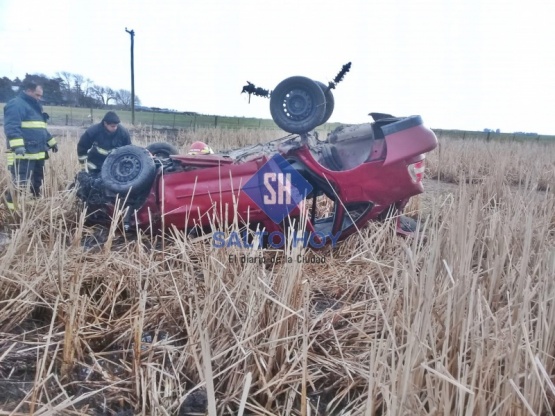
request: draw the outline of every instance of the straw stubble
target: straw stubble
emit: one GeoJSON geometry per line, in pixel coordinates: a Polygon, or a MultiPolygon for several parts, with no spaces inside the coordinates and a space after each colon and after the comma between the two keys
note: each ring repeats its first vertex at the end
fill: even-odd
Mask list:
{"type": "MultiPolygon", "coordinates": [[[[1,212],[3,231],[10,239],[0,247],[0,376],[2,409],[20,414],[94,414],[131,410],[137,414],[250,414],[273,415],[330,414],[407,414],[492,415],[549,414],[554,402],[555,244],[554,149],[541,144],[464,142],[442,138],[440,166],[436,153],[430,154],[425,186],[430,189],[410,210],[422,222],[422,233],[407,240],[394,235],[391,222],[370,224],[334,249],[326,248],[317,254],[327,257],[324,265],[283,261],[312,253],[291,246],[284,251],[210,247],[210,235],[193,238],[177,230],[166,231],[163,242],[148,231],[135,239],[122,237],[115,228],[108,230],[86,227],[72,191],[65,190],[78,166],[71,136],[64,136],[59,153],[50,159],[44,198],[38,203],[25,204],[19,219],[1,212]],[[282,261],[251,263],[230,262],[241,255],[282,261]]],[[[257,140],[246,132],[195,131],[182,133],[177,145],[209,137],[212,148],[257,140]]],[[[230,231],[241,226],[228,217],[230,231]]],[[[9,183],[3,170],[0,183],[9,183]]]]}

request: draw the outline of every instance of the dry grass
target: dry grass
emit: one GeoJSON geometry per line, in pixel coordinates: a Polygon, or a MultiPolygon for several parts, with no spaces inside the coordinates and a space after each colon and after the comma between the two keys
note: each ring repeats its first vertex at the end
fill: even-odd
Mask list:
{"type": "Polygon", "coordinates": [[[285,134],[282,130],[271,130],[265,129],[261,130],[245,129],[240,129],[233,131],[227,129],[207,128],[192,130],[188,129],[166,132],[158,130],[154,130],[148,127],[137,127],[134,131],[134,138],[141,142],[149,143],[159,141],[171,141],[176,145],[184,150],[193,142],[199,140],[205,142],[214,149],[220,151],[228,150],[260,142],[280,138],[285,134]]]}
{"type": "MultiPolygon", "coordinates": [[[[506,415],[551,414],[555,393],[553,381],[555,361],[555,243],[554,148],[533,144],[442,141],[440,150],[429,155],[428,172],[434,190],[412,206],[426,220],[423,235],[407,240],[394,236],[387,224],[372,224],[335,249],[325,248],[326,264],[287,263],[288,255],[295,259],[301,251],[262,252],[236,248],[213,249],[209,239],[191,239],[176,231],[162,243],[141,234],[134,242],[109,232],[83,227],[71,193],[64,191],[77,168],[73,136],[62,137],[61,151],[49,161],[45,199],[25,205],[22,218],[15,224],[5,211],[0,212],[4,229],[12,240],[0,247],[0,414],[115,414],[182,415],[186,414],[329,415],[506,415]],[[242,264],[228,259],[245,254],[266,259],[265,264],[242,264]],[[438,185],[437,178],[460,184],[449,188],[438,185]]],[[[176,141],[180,147],[200,138],[219,150],[258,141],[252,130],[235,133],[208,130],[180,134],[176,141]]],[[[2,160],[0,183],[6,187],[8,180],[2,160]]],[[[144,141],[159,141],[164,137],[148,137],[144,141]]]]}
{"type": "Polygon", "coordinates": [[[519,186],[529,189],[546,190],[551,187],[552,192],[555,184],[555,166],[552,143],[524,142],[488,142],[468,140],[452,140],[446,139],[440,141],[440,146],[435,152],[431,153],[427,161],[427,165],[430,177],[446,182],[457,183],[465,182],[474,183],[482,183],[487,179],[495,176],[501,183],[519,186]]]}

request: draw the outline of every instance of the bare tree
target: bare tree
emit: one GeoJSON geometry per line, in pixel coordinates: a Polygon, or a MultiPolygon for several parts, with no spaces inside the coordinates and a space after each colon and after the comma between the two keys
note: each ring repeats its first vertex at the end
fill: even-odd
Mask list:
{"type": "MultiPolygon", "coordinates": [[[[122,89],[121,89],[117,91],[116,96],[116,104],[128,108],[131,106],[131,99],[132,101],[131,93],[130,91],[122,89]]],[[[135,94],[135,105],[140,105],[140,101],[139,97],[135,94]]]]}
{"type": "Polygon", "coordinates": [[[62,83],[64,88],[69,89],[67,90],[71,89],[72,74],[66,71],[61,71],[63,72],[58,72],[56,75],[60,78],[62,79],[62,83]]]}
{"type": "Polygon", "coordinates": [[[61,71],[56,74],[62,81],[61,85],[60,85],[63,98],[66,103],[72,103],[72,74],[66,71],[61,71]]]}
{"type": "Polygon", "coordinates": [[[106,98],[105,104],[108,105],[110,104],[110,100],[117,102],[117,94],[112,88],[108,87],[106,87],[106,92],[105,90],[106,98]]]}
{"type": "Polygon", "coordinates": [[[131,101],[131,92],[127,90],[121,89],[117,91],[116,96],[116,104],[126,107],[130,107],[131,101]]]}
{"type": "Polygon", "coordinates": [[[97,102],[103,106],[109,105],[111,100],[116,102],[116,93],[111,88],[98,85],[94,84],[89,89],[90,94],[91,98],[94,98],[97,102]]]}
{"type": "Polygon", "coordinates": [[[86,78],[83,82],[82,88],[83,92],[86,97],[90,97],[92,96],[92,92],[91,89],[94,84],[93,80],[89,79],[91,78],[86,78]]]}
{"type": "Polygon", "coordinates": [[[106,88],[95,84],[95,85],[91,86],[90,89],[90,93],[93,98],[100,102],[103,106],[106,105],[106,88]]]}
{"type": "MultiPolygon", "coordinates": [[[[56,72],[61,98],[56,99],[60,102],[70,105],[93,107],[99,106],[118,105],[125,108],[131,108],[131,91],[122,89],[116,91],[109,87],[102,86],[95,84],[93,80],[82,75],[64,71],[56,72]]],[[[135,94],[135,105],[140,106],[141,102],[138,96],[135,94]]]]}

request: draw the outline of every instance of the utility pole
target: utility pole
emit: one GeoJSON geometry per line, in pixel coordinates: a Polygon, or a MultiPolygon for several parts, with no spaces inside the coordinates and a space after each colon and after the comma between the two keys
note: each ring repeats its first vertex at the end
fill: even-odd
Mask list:
{"type": "Polygon", "coordinates": [[[132,125],[135,125],[135,100],[134,77],[134,37],[135,33],[134,30],[129,30],[125,27],[125,31],[130,34],[131,42],[131,103],[132,121],[132,125]]]}

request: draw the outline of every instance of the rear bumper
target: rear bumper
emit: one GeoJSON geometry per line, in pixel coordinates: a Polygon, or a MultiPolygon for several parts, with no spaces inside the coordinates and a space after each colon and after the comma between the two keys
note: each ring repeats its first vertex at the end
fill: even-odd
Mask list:
{"type": "Polygon", "coordinates": [[[437,138],[433,131],[423,125],[420,116],[412,116],[394,123],[383,126],[381,128],[384,134],[387,148],[387,154],[384,162],[384,166],[394,164],[405,160],[414,158],[415,155],[424,154],[436,148],[438,144],[437,138]]]}

